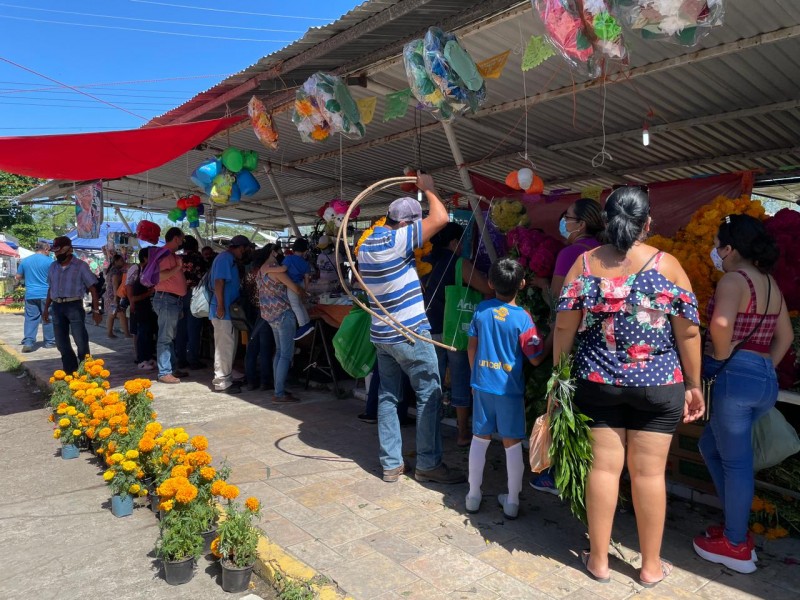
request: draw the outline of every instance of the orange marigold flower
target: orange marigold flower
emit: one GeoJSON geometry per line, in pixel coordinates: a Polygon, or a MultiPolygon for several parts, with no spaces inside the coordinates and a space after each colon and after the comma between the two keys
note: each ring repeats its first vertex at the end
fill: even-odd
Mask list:
{"type": "Polygon", "coordinates": [[[756,522],[758,523],[753,523],[750,528],[752,532],[759,535],[764,533],[766,529],[764,525],[760,523],[756,522]]]}
{"type": "Polygon", "coordinates": [[[186,454],[186,459],[188,463],[194,466],[203,466],[208,465],[212,462],[212,458],[210,454],[204,451],[198,451],[186,454]]]}
{"type": "Polygon", "coordinates": [[[225,481],[221,480],[217,480],[212,483],[210,490],[212,494],[216,496],[221,495],[222,491],[226,485],[225,481]]]}
{"type": "Polygon", "coordinates": [[[196,498],[198,493],[197,487],[189,483],[185,483],[187,484],[180,486],[176,492],[175,496],[175,500],[183,504],[187,504],[196,498]]]}
{"type": "Polygon", "coordinates": [[[139,451],[144,452],[150,452],[154,449],[155,445],[155,441],[152,437],[145,435],[147,436],[143,436],[139,442],[138,447],[139,451]]]}
{"type": "Polygon", "coordinates": [[[182,465],[178,465],[173,467],[171,471],[171,477],[188,477],[189,471],[187,467],[182,465]]]}
{"type": "Polygon", "coordinates": [[[108,378],[110,376],[110,372],[107,370],[104,369],[100,371],[100,376],[104,378],[108,378]]]}
{"type": "Polygon", "coordinates": [[[212,467],[204,467],[200,469],[200,474],[203,479],[207,481],[211,481],[216,475],[216,470],[212,467]]]}
{"type": "Polygon", "coordinates": [[[65,379],[66,375],[65,371],[59,369],[59,370],[54,371],[53,376],[56,380],[61,380],[65,379]]]}
{"type": "Polygon", "coordinates": [[[110,440],[107,446],[109,451],[113,452],[116,451],[117,447],[117,443],[116,442],[112,440],[111,442],[110,440]]]}
{"type": "Polygon", "coordinates": [[[108,381],[104,381],[101,385],[104,390],[108,390],[110,388],[110,384],[108,381]]]}
{"type": "Polygon", "coordinates": [[[107,438],[111,435],[112,431],[109,427],[104,427],[98,432],[98,436],[102,439],[106,439],[107,438]]]}
{"type": "Polygon", "coordinates": [[[257,498],[253,497],[248,497],[245,501],[245,505],[247,509],[253,512],[257,511],[260,507],[260,504],[257,498]]]}
{"type": "Polygon", "coordinates": [[[223,556],[222,555],[219,551],[220,538],[216,537],[212,542],[210,548],[212,554],[217,558],[221,558],[223,556]]]}
{"type": "Polygon", "coordinates": [[[190,441],[191,445],[196,449],[194,450],[202,451],[207,450],[208,446],[208,441],[206,437],[198,435],[191,438],[190,441]]]}
{"type": "Polygon", "coordinates": [[[240,492],[237,486],[225,484],[221,491],[220,495],[224,498],[229,500],[233,500],[237,498],[240,492]]]}

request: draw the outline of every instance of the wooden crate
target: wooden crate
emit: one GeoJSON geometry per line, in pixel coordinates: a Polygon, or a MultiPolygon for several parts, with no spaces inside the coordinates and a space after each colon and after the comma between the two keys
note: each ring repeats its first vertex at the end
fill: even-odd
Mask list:
{"type": "Polygon", "coordinates": [[[698,446],[699,439],[704,429],[703,425],[699,425],[691,423],[687,424],[681,423],[677,429],[673,437],[670,448],[670,454],[683,457],[702,462],[702,458],[698,446]]]}
{"type": "Polygon", "coordinates": [[[709,472],[702,460],[696,460],[683,456],[670,453],[667,463],[667,478],[672,481],[686,485],[696,490],[713,495],[717,494],[709,472]]]}

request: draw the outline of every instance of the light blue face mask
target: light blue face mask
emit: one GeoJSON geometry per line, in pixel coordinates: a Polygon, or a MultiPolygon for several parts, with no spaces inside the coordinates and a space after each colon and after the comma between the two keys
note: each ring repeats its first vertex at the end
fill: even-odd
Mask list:
{"type": "Polygon", "coordinates": [[[562,217],[559,223],[559,233],[564,239],[568,239],[570,237],[570,233],[567,229],[567,222],[566,218],[562,217]]]}

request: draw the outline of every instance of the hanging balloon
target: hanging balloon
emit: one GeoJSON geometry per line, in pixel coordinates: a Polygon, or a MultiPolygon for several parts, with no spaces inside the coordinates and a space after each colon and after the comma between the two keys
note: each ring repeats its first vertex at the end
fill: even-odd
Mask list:
{"type": "Polygon", "coordinates": [[[231,192],[229,200],[232,203],[236,203],[240,201],[242,195],[240,186],[235,181],[231,188],[231,192]]]}
{"type": "Polygon", "coordinates": [[[258,153],[250,150],[246,150],[242,151],[243,159],[243,169],[247,171],[252,171],[256,169],[258,164],[258,153]]]}
{"type": "Polygon", "coordinates": [[[510,172],[507,176],[505,180],[505,184],[509,187],[513,189],[517,190],[521,189],[520,184],[518,178],[518,171],[515,170],[510,172]]]}
{"type": "Polygon", "coordinates": [[[530,187],[533,181],[534,173],[530,168],[523,168],[518,170],[517,175],[518,184],[521,189],[526,189],[530,187]]]}
{"type": "Polygon", "coordinates": [[[174,208],[168,212],[168,219],[173,222],[177,222],[181,220],[183,212],[180,208],[174,208]]]}
{"type": "Polygon", "coordinates": [[[233,147],[228,147],[223,152],[221,157],[222,163],[227,169],[234,173],[237,173],[243,169],[244,159],[242,152],[238,149],[233,147]]]}
{"type": "Polygon", "coordinates": [[[186,210],[186,217],[190,223],[198,221],[199,217],[198,210],[196,207],[191,207],[186,210]]]}
{"type": "Polygon", "coordinates": [[[201,202],[201,198],[197,195],[193,195],[186,197],[187,206],[192,207],[196,207],[200,205],[202,201],[201,202]]]}
{"type": "Polygon", "coordinates": [[[177,208],[178,208],[185,211],[188,207],[188,203],[186,198],[179,198],[176,204],[177,208]]]}
{"type": "Polygon", "coordinates": [[[260,185],[254,175],[248,171],[242,171],[237,176],[237,184],[243,196],[252,196],[260,190],[260,185]]]}
{"type": "Polygon", "coordinates": [[[542,194],[544,190],[544,185],[543,181],[540,177],[535,175],[530,186],[525,189],[526,193],[531,194],[542,194]]]}

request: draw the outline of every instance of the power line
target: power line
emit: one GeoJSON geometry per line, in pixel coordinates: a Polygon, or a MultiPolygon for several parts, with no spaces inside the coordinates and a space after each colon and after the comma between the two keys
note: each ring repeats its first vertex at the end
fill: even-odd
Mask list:
{"type": "Polygon", "coordinates": [[[91,125],[93,126],[71,127],[0,127],[0,131],[22,130],[51,131],[78,130],[95,130],[97,129],[114,130],[118,129],[118,126],[101,126],[91,125]]]}
{"type": "Polygon", "coordinates": [[[307,16],[285,15],[241,11],[226,9],[218,9],[214,8],[184,5],[146,0],[130,0],[131,2],[145,4],[164,6],[187,9],[235,14],[281,18],[321,21],[333,22],[334,18],[312,17],[307,16]]]}
{"type": "Polygon", "coordinates": [[[71,89],[76,92],[91,98],[97,101],[136,117],[143,120],[147,121],[147,118],[132,112],[107,101],[75,88],[38,72],[34,70],[14,62],[4,57],[0,57],[0,60],[28,72],[64,87],[71,89]]]}
{"type": "Polygon", "coordinates": [[[111,15],[105,15],[90,13],[86,13],[43,8],[22,6],[4,3],[0,3],[0,6],[10,8],[43,12],[109,19],[174,25],[185,26],[214,28],[270,32],[293,33],[305,33],[300,30],[292,30],[235,26],[172,21],[149,19],[111,15]]]}
{"type": "Polygon", "coordinates": [[[240,41],[264,43],[274,43],[289,44],[294,40],[279,40],[229,37],[175,32],[105,25],[57,21],[5,15],[0,15],[1,18],[41,23],[65,25],[73,26],[128,31],[185,37],[222,40],[231,41],[240,41]]]}
{"type": "MultiPolygon", "coordinates": [[[[23,102],[14,102],[12,101],[18,99],[23,100],[41,100],[58,103],[65,103],[88,102],[84,99],[66,98],[40,97],[38,96],[14,96],[12,100],[4,98],[0,98],[0,103],[19,104],[26,104],[23,102]]],[[[149,106],[170,107],[175,106],[171,103],[163,102],[138,102],[125,101],[117,103],[121,106],[149,106]]]]}
{"type": "MultiPolygon", "coordinates": [[[[0,105],[11,105],[32,106],[45,107],[66,108],[63,104],[55,103],[40,103],[4,101],[0,101],[0,105]]],[[[150,120],[145,117],[131,112],[117,105],[106,106],[88,105],[86,106],[69,106],[70,109],[110,109],[110,108],[122,110],[139,118],[145,120],[150,120]]],[[[153,112],[160,113],[165,110],[169,110],[162,107],[158,108],[144,108],[136,109],[145,112],[153,112]]]]}
{"type": "MultiPolygon", "coordinates": [[[[176,95],[169,96],[165,95],[129,94],[121,94],[110,92],[96,92],[96,96],[132,98],[156,99],[175,100],[180,100],[195,93],[187,90],[176,95]]],[[[55,94],[71,94],[71,90],[52,89],[48,90],[38,89],[23,90],[8,88],[0,88],[0,97],[10,92],[19,97],[15,94],[24,93],[46,93],[50,95],[55,94]]],[[[155,90],[146,90],[149,91],[157,91],[155,90]]]]}

